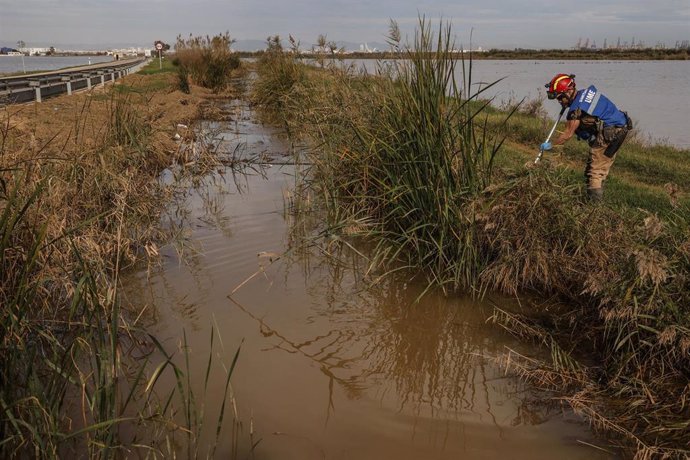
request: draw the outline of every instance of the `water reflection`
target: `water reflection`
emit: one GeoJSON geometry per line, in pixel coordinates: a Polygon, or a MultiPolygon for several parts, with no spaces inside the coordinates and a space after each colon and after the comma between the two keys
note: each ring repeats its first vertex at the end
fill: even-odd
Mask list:
{"type": "Polygon", "coordinates": [[[329,327],[313,337],[297,334],[291,337],[281,331],[280,325],[275,325],[253,313],[249,308],[229,297],[235,306],[254,320],[261,334],[269,343],[263,350],[298,354],[317,365],[326,378],[328,387],[327,420],[334,408],[333,387],[338,384],[349,398],[360,399],[367,390],[374,389],[376,399],[394,404],[397,411],[407,410],[413,413],[432,417],[453,415],[460,418],[462,411],[486,415],[497,426],[496,417],[505,415],[494,413],[494,405],[505,405],[504,399],[518,391],[516,380],[503,374],[487,357],[496,355],[497,344],[489,339],[496,332],[483,323],[484,315],[482,306],[468,299],[449,300],[441,295],[430,294],[417,303],[424,286],[389,278],[363,290],[353,275],[364,271],[356,268],[345,270],[342,264],[326,264],[329,269],[323,270],[312,260],[301,259],[303,268],[310,269],[307,291],[313,302],[305,319],[306,323],[326,323],[329,327]]]}

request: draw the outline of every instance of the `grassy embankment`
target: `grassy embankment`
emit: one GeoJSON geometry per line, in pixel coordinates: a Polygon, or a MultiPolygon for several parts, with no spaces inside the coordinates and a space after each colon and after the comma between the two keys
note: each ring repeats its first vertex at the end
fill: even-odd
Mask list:
{"type": "MultiPolygon", "coordinates": [[[[219,164],[203,139],[194,135],[192,127],[212,92],[187,81],[188,95],[176,90],[180,83],[176,68],[168,63],[159,71],[157,59],[139,74],[129,76],[114,84],[47,100],[40,104],[3,107],[0,114],[0,458],[45,458],[66,457],[111,458],[139,454],[152,457],[184,455],[211,455],[214,447],[195,444],[204,423],[203,394],[194,394],[185,371],[186,344],[181,343],[178,350],[167,350],[146,331],[146,311],[125,311],[120,304],[120,276],[139,261],[155,262],[159,246],[170,239],[158,226],[161,213],[180,182],[164,184],[159,181],[160,172],[169,167],[180,180],[202,174],[219,164]],[[172,372],[173,388],[161,388],[159,377],[172,372]],[[178,122],[190,127],[179,132],[178,122]],[[176,131],[183,139],[173,141],[176,131]]],[[[210,359],[206,379],[218,372],[228,381],[233,370],[216,370],[210,359]]],[[[206,424],[206,429],[227,431],[221,416],[206,424]]],[[[227,424],[236,432],[238,421],[229,415],[227,424]]],[[[210,408],[205,415],[219,417],[218,408],[210,408]]]]}
{"type": "MultiPolygon", "coordinates": [[[[446,290],[497,291],[514,295],[529,293],[550,299],[515,313],[496,308],[494,320],[511,332],[543,345],[553,358],[548,363],[509,353],[506,363],[526,377],[553,390],[613,440],[641,458],[682,458],[690,452],[690,249],[687,152],[663,146],[649,146],[631,140],[624,145],[609,180],[604,203],[598,206],[584,201],[582,171],[587,150],[573,141],[559,154],[549,156],[536,167],[528,168],[551,123],[535,115],[539,105],[507,112],[492,108],[469,90],[471,81],[456,82],[453,76],[457,64],[471,70],[472,62],[455,61],[448,27],[435,34],[423,23],[404,65],[391,64],[390,72],[374,78],[334,68],[316,69],[302,65],[280,49],[277,39],[259,62],[259,76],[253,95],[267,120],[285,125],[289,133],[314,145],[309,189],[328,215],[329,234],[342,239],[361,238],[373,243],[370,274],[407,270],[414,276],[425,276],[430,286],[446,290]]],[[[390,37],[396,37],[394,22],[390,37]]]]}

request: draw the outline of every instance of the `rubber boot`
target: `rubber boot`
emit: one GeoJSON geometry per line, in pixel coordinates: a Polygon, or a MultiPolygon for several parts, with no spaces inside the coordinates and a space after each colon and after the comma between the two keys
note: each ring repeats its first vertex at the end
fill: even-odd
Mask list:
{"type": "Polygon", "coordinates": [[[587,191],[588,197],[591,202],[597,203],[602,201],[603,197],[603,188],[588,188],[587,191]]]}

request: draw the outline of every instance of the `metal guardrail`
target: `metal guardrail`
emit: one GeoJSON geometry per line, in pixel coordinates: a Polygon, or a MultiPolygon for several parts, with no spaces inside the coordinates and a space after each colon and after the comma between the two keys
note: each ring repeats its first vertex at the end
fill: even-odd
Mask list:
{"type": "Polygon", "coordinates": [[[32,101],[41,102],[44,98],[66,93],[70,96],[73,91],[91,88],[98,85],[104,85],[108,82],[112,82],[124,76],[137,71],[146,63],[146,59],[138,59],[119,63],[98,64],[96,65],[68,70],[50,72],[20,76],[0,78],[0,105],[11,103],[23,103],[32,101]]]}

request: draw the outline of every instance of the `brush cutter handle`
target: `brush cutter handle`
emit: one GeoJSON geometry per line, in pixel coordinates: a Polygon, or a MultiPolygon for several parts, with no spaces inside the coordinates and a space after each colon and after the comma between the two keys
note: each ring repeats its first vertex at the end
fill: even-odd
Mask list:
{"type": "Polygon", "coordinates": [[[556,128],[566,109],[566,107],[563,107],[560,112],[558,118],[554,124],[548,135],[548,136],[543,144],[541,144],[539,153],[534,162],[535,165],[541,158],[545,149],[545,145],[552,146],[549,142],[556,128]]]}

